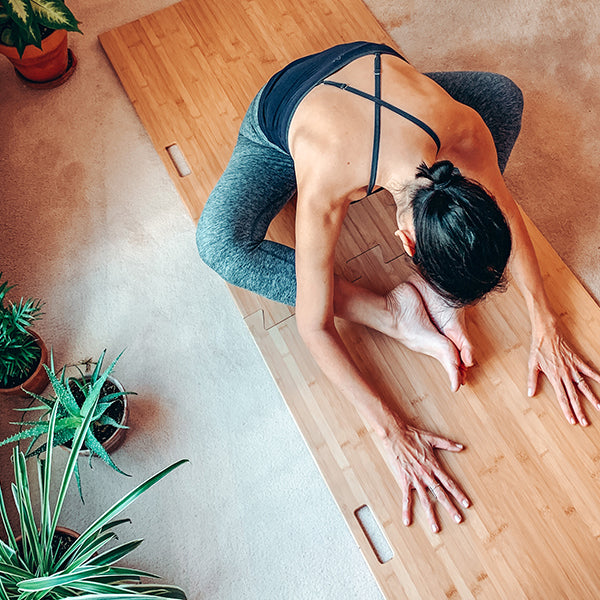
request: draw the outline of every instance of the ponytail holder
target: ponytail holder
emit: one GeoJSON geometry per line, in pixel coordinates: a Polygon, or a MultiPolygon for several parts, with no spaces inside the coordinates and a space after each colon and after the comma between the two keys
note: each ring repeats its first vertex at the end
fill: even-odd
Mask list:
{"type": "Polygon", "coordinates": [[[445,189],[449,186],[451,182],[451,178],[448,178],[448,179],[442,182],[434,182],[433,185],[434,190],[437,191],[445,189]]]}
{"type": "Polygon", "coordinates": [[[445,189],[452,183],[454,176],[461,176],[460,170],[456,167],[454,167],[451,172],[447,175],[445,179],[441,181],[436,181],[432,179],[433,183],[433,188],[437,191],[445,189]]]}

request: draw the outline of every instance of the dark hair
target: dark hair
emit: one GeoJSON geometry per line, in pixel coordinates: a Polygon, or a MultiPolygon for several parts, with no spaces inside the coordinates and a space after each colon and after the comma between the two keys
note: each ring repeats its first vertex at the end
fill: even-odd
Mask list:
{"type": "Polygon", "coordinates": [[[504,284],[504,274],[511,250],[511,234],[506,219],[492,196],[477,182],[465,178],[450,161],[440,161],[428,167],[423,163],[417,168],[416,180],[426,179],[430,182],[420,186],[411,197],[416,240],[413,261],[424,278],[450,305],[457,307],[465,306],[483,298],[488,292],[504,284]]]}

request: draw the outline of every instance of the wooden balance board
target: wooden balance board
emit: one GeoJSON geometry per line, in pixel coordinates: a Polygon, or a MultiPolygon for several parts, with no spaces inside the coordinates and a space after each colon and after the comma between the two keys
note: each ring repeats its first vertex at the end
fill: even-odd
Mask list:
{"type": "MultiPolygon", "coordinates": [[[[435,360],[405,350],[399,343],[368,329],[339,320],[340,333],[356,361],[390,403],[396,403],[410,421],[466,444],[466,450],[459,454],[442,453],[442,461],[462,485],[474,504],[458,526],[438,507],[443,530],[437,535],[431,533],[424,513],[416,500],[414,525],[406,529],[401,522],[401,491],[380,453],[374,433],[320,372],[298,335],[293,310],[232,287],[231,292],[386,599],[547,598],[591,599],[600,597],[600,415],[587,408],[592,425],[586,429],[568,426],[546,380],[535,398],[526,397],[526,382],[530,328],[524,301],[515,286],[468,311],[479,364],[470,370],[468,385],[456,394],[449,393],[446,374],[435,360]],[[366,505],[384,533],[380,541],[356,511],[366,505]],[[389,554],[378,546],[388,540],[389,554]]],[[[99,36],[103,46],[188,209],[194,222],[226,164],[248,103],[269,76],[290,61],[338,43],[364,39],[396,45],[360,0],[186,0],[99,36]]],[[[351,207],[339,245],[337,268],[346,277],[382,292],[399,282],[406,274],[406,259],[394,236],[394,206],[383,191],[351,207]]],[[[599,366],[600,310],[536,228],[526,219],[537,251],[552,304],[586,359],[599,366]]],[[[292,203],[273,223],[269,237],[293,245],[294,208],[292,203]]]]}

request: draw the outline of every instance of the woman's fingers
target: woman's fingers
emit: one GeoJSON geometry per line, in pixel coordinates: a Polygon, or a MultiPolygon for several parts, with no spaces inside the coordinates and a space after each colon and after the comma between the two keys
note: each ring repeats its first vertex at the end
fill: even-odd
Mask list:
{"type": "MultiPolygon", "coordinates": [[[[582,408],[578,394],[572,379],[570,376],[565,376],[562,381],[569,401],[570,406],[576,418],[576,422],[587,427],[588,423],[582,408]]],[[[571,424],[575,424],[572,420],[571,424]]]]}
{"type": "Polygon", "coordinates": [[[405,478],[402,486],[403,502],[402,517],[404,526],[409,526],[412,522],[412,488],[407,478],[405,478]]]}
{"type": "MultiPolygon", "coordinates": [[[[466,508],[470,507],[470,502],[468,498],[451,477],[439,467],[435,474],[437,478],[444,487],[454,498],[459,504],[466,508]]],[[[453,512],[453,516],[456,521],[456,516],[453,512]]]]}
{"type": "Polygon", "coordinates": [[[423,437],[432,447],[449,451],[454,452],[459,452],[465,449],[463,445],[443,437],[430,433],[424,433],[423,437]]]}
{"type": "Polygon", "coordinates": [[[433,495],[448,512],[455,522],[459,523],[462,522],[462,516],[450,498],[447,491],[442,483],[435,482],[428,486],[433,495]]]}
{"type": "Polygon", "coordinates": [[[538,379],[540,370],[538,364],[530,361],[527,387],[528,385],[528,396],[533,397],[537,390],[538,379]]]}
{"type": "Polygon", "coordinates": [[[440,530],[434,508],[426,487],[421,481],[415,481],[414,486],[419,496],[422,505],[425,511],[432,531],[437,534],[440,530]]]}
{"type": "Polygon", "coordinates": [[[549,378],[558,400],[562,410],[565,417],[569,423],[575,425],[577,422],[573,413],[569,399],[563,385],[562,380],[555,378],[549,378]]]}
{"type": "Polygon", "coordinates": [[[578,356],[574,354],[574,360],[576,364],[576,369],[583,375],[581,376],[586,376],[591,378],[595,380],[596,382],[600,383],[600,374],[595,370],[588,365],[578,356]]]}
{"type": "Polygon", "coordinates": [[[588,401],[594,405],[596,409],[600,410],[600,403],[590,388],[586,381],[583,378],[577,385],[577,387],[582,394],[586,397],[588,401]]]}

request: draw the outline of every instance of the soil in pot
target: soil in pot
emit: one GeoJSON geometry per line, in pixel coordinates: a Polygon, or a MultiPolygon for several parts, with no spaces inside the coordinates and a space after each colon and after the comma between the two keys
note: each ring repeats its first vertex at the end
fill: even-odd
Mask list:
{"type": "MultiPolygon", "coordinates": [[[[124,424],[123,422],[125,414],[125,402],[124,395],[114,401],[103,414],[113,418],[118,423],[124,424]]],[[[119,430],[115,427],[110,425],[102,425],[95,422],[92,425],[92,431],[97,440],[103,445],[119,430]]],[[[100,402],[106,396],[110,394],[117,393],[121,391],[109,378],[103,384],[100,396],[100,402]]],[[[86,399],[75,381],[69,380],[69,387],[77,403],[81,407],[86,399]]],[[[72,439],[62,445],[72,448],[72,439]]],[[[87,449],[84,442],[82,450],[87,449]]]]}

